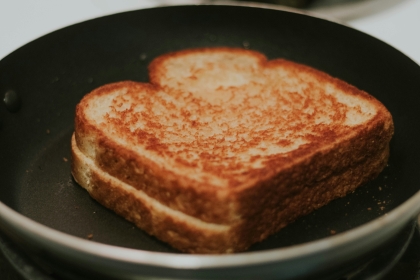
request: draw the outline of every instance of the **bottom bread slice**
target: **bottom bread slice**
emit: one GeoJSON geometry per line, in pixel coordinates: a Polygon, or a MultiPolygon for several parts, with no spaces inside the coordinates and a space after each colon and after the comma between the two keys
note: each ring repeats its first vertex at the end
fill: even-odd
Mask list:
{"type": "Polygon", "coordinates": [[[299,217],[305,215],[335,199],[355,190],[360,185],[374,178],[385,167],[389,153],[389,147],[379,151],[376,155],[357,165],[350,168],[339,174],[335,174],[319,182],[306,192],[294,194],[295,196],[284,198],[291,202],[280,211],[261,211],[265,216],[252,219],[244,219],[234,224],[228,225],[209,223],[172,209],[147,195],[142,191],[136,189],[110,175],[99,168],[92,159],[84,155],[77,146],[74,134],[72,140],[72,174],[77,183],[87,190],[92,198],[131,222],[149,234],[154,236],[181,251],[190,253],[211,254],[231,253],[246,250],[249,246],[266,238],[292,222],[299,217]],[[366,169],[372,172],[365,173],[366,169]]]}
{"type": "Polygon", "coordinates": [[[82,153],[77,146],[74,135],[71,140],[72,156],[72,174],[76,182],[85,189],[87,190],[90,196],[109,209],[133,223],[138,227],[150,234],[180,250],[192,253],[210,253],[233,252],[233,248],[231,248],[231,226],[207,223],[178,211],[172,209],[149,197],[142,191],[138,190],[108,174],[97,167],[93,161],[82,153]]]}

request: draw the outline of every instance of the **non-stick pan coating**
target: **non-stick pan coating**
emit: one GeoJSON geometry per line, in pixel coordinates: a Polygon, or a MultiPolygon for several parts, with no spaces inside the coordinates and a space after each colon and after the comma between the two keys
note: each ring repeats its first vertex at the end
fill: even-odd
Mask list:
{"type": "Polygon", "coordinates": [[[392,113],[395,124],[395,135],[391,143],[391,154],[389,164],[378,178],[344,198],[335,200],[328,205],[301,219],[264,241],[251,247],[251,251],[282,247],[316,240],[357,227],[384,215],[403,203],[419,190],[420,136],[416,123],[420,116],[420,67],[395,49],[376,39],[347,27],[328,21],[290,12],[241,7],[217,6],[179,6],[128,12],[91,20],[56,31],[32,42],[15,51],[0,62],[0,94],[12,90],[20,97],[21,105],[17,112],[9,112],[5,106],[0,107],[0,179],[0,200],[9,207],[35,221],[68,234],[102,243],[137,249],[167,252],[176,252],[165,244],[146,234],[91,199],[86,192],[73,181],[70,172],[70,137],[73,131],[73,121],[75,106],[82,97],[93,89],[104,84],[123,80],[148,81],[147,65],[155,57],[166,52],[195,47],[214,46],[242,47],[260,51],[270,58],[285,58],[314,67],[346,81],[378,98],[392,113]]]}

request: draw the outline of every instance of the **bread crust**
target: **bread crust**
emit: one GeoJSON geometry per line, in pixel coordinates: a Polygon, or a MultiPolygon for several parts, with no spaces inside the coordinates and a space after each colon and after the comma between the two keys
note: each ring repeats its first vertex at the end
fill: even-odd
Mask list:
{"type": "Polygon", "coordinates": [[[121,181],[104,172],[99,168],[81,152],[77,146],[74,135],[73,134],[71,143],[72,159],[72,174],[76,182],[88,191],[92,198],[147,232],[172,245],[173,247],[185,252],[211,254],[223,252],[224,253],[229,253],[234,251],[230,243],[232,239],[232,234],[231,227],[227,226],[214,225],[204,223],[197,219],[186,217],[176,211],[172,211],[167,207],[121,181]]]}
{"type": "Polygon", "coordinates": [[[233,225],[213,228],[197,225],[197,220],[186,221],[178,218],[179,212],[169,215],[165,212],[156,210],[148,200],[155,200],[152,198],[140,199],[133,194],[134,190],[127,190],[121,187],[122,182],[97,168],[94,164],[88,165],[84,155],[79,150],[73,135],[72,142],[72,173],[76,181],[89,192],[92,197],[107,208],[112,210],[148,233],[169,244],[180,251],[195,254],[221,254],[245,251],[253,244],[261,241],[270,235],[285,227],[296,219],[309,213],[323,206],[332,200],[344,196],[353,191],[360,185],[374,178],[383,169],[387,162],[389,154],[389,149],[386,145],[384,150],[354,166],[338,174],[332,174],[328,177],[311,185],[307,184],[297,185],[290,190],[288,195],[284,197],[280,194],[276,193],[276,189],[272,182],[264,182],[242,194],[244,217],[241,221],[233,225]],[[270,199],[274,193],[277,199],[270,199]],[[262,209],[260,205],[268,206],[262,209]],[[258,209],[258,211],[249,211],[252,209],[258,209]],[[260,195],[265,192],[265,196],[260,195]]]}
{"type": "MultiPolygon", "coordinates": [[[[101,171],[142,192],[150,198],[169,208],[200,220],[206,223],[229,226],[229,230],[217,237],[211,236],[208,240],[194,241],[188,225],[179,225],[169,222],[159,230],[152,230],[146,221],[136,221],[127,211],[116,204],[107,201],[107,197],[117,195],[111,184],[98,175],[91,175],[91,182],[96,188],[90,192],[95,199],[147,231],[183,251],[198,253],[221,253],[245,250],[252,244],[279,230],[298,217],[306,214],[336,198],[341,197],[378,175],[387,162],[389,142],[394,130],[391,115],[381,103],[369,94],[327,74],[306,66],[282,59],[268,60],[259,52],[227,48],[206,48],[181,51],[160,56],[149,65],[150,79],[149,84],[126,81],[102,86],[83,98],[76,108],[75,129],[75,143],[82,153],[92,160],[101,171]],[[306,135],[305,142],[293,151],[263,157],[263,168],[247,168],[234,161],[229,166],[205,164],[205,156],[200,165],[207,179],[198,180],[188,174],[199,169],[195,161],[187,161],[170,154],[168,145],[146,130],[136,134],[136,141],[141,141],[145,152],[151,151],[163,158],[168,158],[177,164],[175,169],[152,159],[145,154],[133,152],[133,148],[112,137],[92,122],[89,114],[95,99],[113,92],[124,91],[130,96],[137,92],[152,96],[158,95],[160,91],[170,92],[174,96],[181,96],[184,91],[171,88],[165,81],[172,79],[167,75],[168,61],[191,55],[223,53],[247,56],[257,70],[286,69],[290,75],[306,75],[312,79],[309,83],[324,84],[375,107],[375,114],[362,124],[353,126],[343,125],[343,104],[331,102],[336,114],[332,116],[333,124],[329,127],[321,125],[312,129],[320,134],[306,135]],[[184,237],[170,237],[164,233],[170,225],[180,228],[184,237]],[[192,241],[188,244],[178,241],[186,237],[192,241]],[[219,178],[224,184],[216,184],[212,177],[219,178]],[[213,245],[198,245],[201,241],[213,245]]],[[[116,134],[125,135],[133,134],[128,127],[118,120],[113,119],[113,125],[118,128],[116,134]]],[[[227,157],[207,152],[208,161],[223,161],[227,157]]],[[[129,195],[120,194],[134,207],[143,208],[129,195]]],[[[80,169],[76,160],[72,174],[77,178],[80,169]]],[[[154,123],[150,127],[157,131],[161,131],[161,123],[154,123]]],[[[250,158],[250,166],[262,158],[257,155],[250,158]]],[[[291,145],[290,140],[284,138],[279,145],[291,145]]],[[[141,216],[148,216],[151,209],[143,209],[141,216]]],[[[291,133],[300,133],[298,124],[291,133]]],[[[318,90],[315,86],[308,85],[309,90],[318,90]]],[[[240,85],[231,90],[247,88],[240,85]]],[[[270,137],[262,133],[259,138],[270,137]]],[[[128,108],[124,114],[131,114],[128,108]]],[[[192,120],[191,127],[197,125],[192,120]]],[[[201,150],[207,149],[203,143],[201,150]]],[[[85,187],[79,177],[80,184],[85,187]]]]}

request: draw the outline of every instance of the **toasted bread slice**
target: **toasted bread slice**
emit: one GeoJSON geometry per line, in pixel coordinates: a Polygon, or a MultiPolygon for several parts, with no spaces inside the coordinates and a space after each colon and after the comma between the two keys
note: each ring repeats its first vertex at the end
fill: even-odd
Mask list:
{"type": "Polygon", "coordinates": [[[281,59],[269,60],[259,52],[230,48],[209,48],[186,50],[157,57],[149,67],[151,83],[121,82],[102,86],[84,97],[76,109],[72,172],[76,180],[97,200],[147,231],[183,251],[197,253],[224,253],[244,250],[252,244],[265,238],[299,217],[312,211],[338,197],[342,197],[379,173],[387,163],[389,142],[393,133],[392,116],[381,103],[370,95],[326,74],[306,66],[281,59]],[[163,223],[164,216],[174,223],[163,223]],[[195,239],[190,232],[200,233],[195,239]]]}

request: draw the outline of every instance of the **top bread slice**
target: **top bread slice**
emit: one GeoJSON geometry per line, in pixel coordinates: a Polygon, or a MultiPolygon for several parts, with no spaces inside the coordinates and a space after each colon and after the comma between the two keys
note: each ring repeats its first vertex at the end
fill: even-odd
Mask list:
{"type": "MultiPolygon", "coordinates": [[[[389,143],[393,133],[392,116],[381,103],[369,94],[313,68],[282,59],[269,60],[259,52],[241,49],[220,47],[185,50],[160,56],[149,65],[150,83],[126,81],[105,85],[86,95],[77,106],[75,121],[75,147],[103,173],[143,193],[152,200],[174,211],[205,223],[225,226],[231,239],[218,249],[213,243],[211,248],[172,244],[170,238],[163,239],[183,251],[199,253],[220,253],[244,250],[251,244],[263,239],[300,216],[306,214],[336,198],[344,196],[360,185],[378,175],[387,162],[389,143]]],[[[73,167],[73,175],[77,178],[82,169],[81,165],[73,167]]],[[[121,214],[130,220],[129,214],[121,214]]],[[[174,230],[165,227],[163,231],[174,230]]]]}

